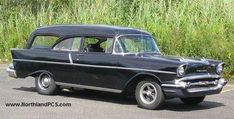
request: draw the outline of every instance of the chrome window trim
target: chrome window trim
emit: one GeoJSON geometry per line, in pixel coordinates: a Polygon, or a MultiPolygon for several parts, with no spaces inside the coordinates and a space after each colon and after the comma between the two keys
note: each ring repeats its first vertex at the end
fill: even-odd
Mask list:
{"type": "MultiPolygon", "coordinates": [[[[134,54],[132,53],[123,53],[123,48],[122,47],[120,44],[121,48],[121,52],[122,51],[121,53],[116,53],[114,49],[115,49],[116,42],[118,42],[116,41],[120,42],[118,41],[119,37],[126,36],[130,36],[128,35],[132,36],[132,35],[136,36],[134,35],[139,36],[150,36],[151,38],[151,35],[141,34],[122,34],[124,35],[119,35],[115,37],[115,40],[113,45],[112,54],[117,55],[123,55],[123,56],[127,54],[134,54]]],[[[155,42],[155,41],[154,40],[154,42],[155,42]]]]}
{"type": "Polygon", "coordinates": [[[106,66],[96,65],[84,64],[80,64],[68,63],[62,62],[46,61],[35,60],[21,59],[13,59],[13,61],[16,61],[29,62],[43,63],[54,64],[69,65],[79,66],[88,67],[104,68],[113,69],[117,69],[130,70],[141,71],[145,71],[159,73],[174,74],[176,74],[176,72],[165,71],[157,70],[146,69],[138,68],[130,68],[126,67],[110,66],[106,66]]]}

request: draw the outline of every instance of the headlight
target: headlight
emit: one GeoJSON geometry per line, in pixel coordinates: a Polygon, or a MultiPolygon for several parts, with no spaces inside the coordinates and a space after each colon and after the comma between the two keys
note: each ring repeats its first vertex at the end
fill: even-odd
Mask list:
{"type": "Polygon", "coordinates": [[[223,70],[223,63],[221,63],[217,65],[216,68],[216,72],[217,74],[221,74],[223,70]]]}
{"type": "Polygon", "coordinates": [[[183,77],[185,74],[185,65],[182,65],[178,67],[177,70],[177,76],[179,77],[183,77]]]}

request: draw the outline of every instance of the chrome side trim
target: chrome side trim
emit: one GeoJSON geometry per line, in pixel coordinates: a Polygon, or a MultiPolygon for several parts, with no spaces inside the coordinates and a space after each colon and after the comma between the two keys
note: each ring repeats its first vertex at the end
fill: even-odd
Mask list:
{"type": "Polygon", "coordinates": [[[72,63],[74,64],[62,62],[46,61],[35,60],[19,59],[13,59],[13,61],[16,61],[29,62],[43,63],[54,64],[69,65],[79,66],[88,67],[104,68],[113,69],[120,69],[129,70],[144,71],[159,73],[173,74],[177,74],[174,72],[165,71],[155,70],[146,69],[138,68],[129,68],[125,67],[109,66],[102,66],[98,65],[82,64],[76,64],[72,63]]]}
{"type": "Polygon", "coordinates": [[[100,87],[92,86],[82,85],[78,84],[74,84],[59,82],[55,82],[55,84],[63,86],[74,87],[88,89],[96,90],[109,92],[120,93],[122,92],[122,90],[114,89],[100,87]]]}
{"type": "Polygon", "coordinates": [[[68,54],[68,55],[70,63],[71,64],[73,64],[73,59],[72,61],[71,53],[68,54]]]}
{"type": "Polygon", "coordinates": [[[15,78],[17,78],[16,71],[14,69],[10,69],[9,67],[5,70],[7,71],[9,76],[15,78]]]}

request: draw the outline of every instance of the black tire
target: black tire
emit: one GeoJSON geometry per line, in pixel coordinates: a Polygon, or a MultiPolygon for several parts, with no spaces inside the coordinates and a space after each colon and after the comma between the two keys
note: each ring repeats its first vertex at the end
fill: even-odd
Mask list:
{"type": "Polygon", "coordinates": [[[48,95],[58,94],[61,90],[60,87],[55,84],[54,80],[50,74],[48,73],[42,73],[37,77],[35,79],[35,85],[37,90],[39,94],[48,95]],[[42,81],[43,78],[47,78],[51,79],[49,81],[48,87],[47,85],[45,86],[43,86],[42,81]]]}
{"type": "Polygon", "coordinates": [[[148,79],[149,80],[144,80],[138,83],[135,90],[135,97],[137,101],[139,106],[143,108],[152,110],[157,109],[162,105],[165,100],[164,94],[161,87],[160,86],[156,81],[148,79]],[[146,92],[150,92],[145,88],[149,88],[146,86],[149,85],[152,89],[150,93],[144,93],[146,92]],[[154,98],[150,101],[149,97],[154,98]]]}
{"type": "Polygon", "coordinates": [[[191,105],[195,105],[201,103],[205,98],[205,96],[201,96],[199,97],[194,97],[184,98],[180,98],[180,99],[184,104],[191,105]]]}

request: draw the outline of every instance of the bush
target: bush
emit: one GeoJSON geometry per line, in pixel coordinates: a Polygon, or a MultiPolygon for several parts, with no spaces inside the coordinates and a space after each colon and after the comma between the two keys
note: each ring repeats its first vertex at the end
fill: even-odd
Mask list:
{"type": "Polygon", "coordinates": [[[226,63],[225,76],[228,77],[234,76],[234,14],[232,11],[234,7],[234,3],[229,0],[107,0],[44,0],[1,0],[0,5],[0,52],[1,54],[0,59],[10,59],[10,48],[16,47],[20,48],[24,47],[27,39],[32,30],[40,26],[55,24],[107,24],[133,27],[149,31],[156,38],[158,46],[163,54],[177,55],[193,57],[205,57],[224,61],[226,63]]]}

